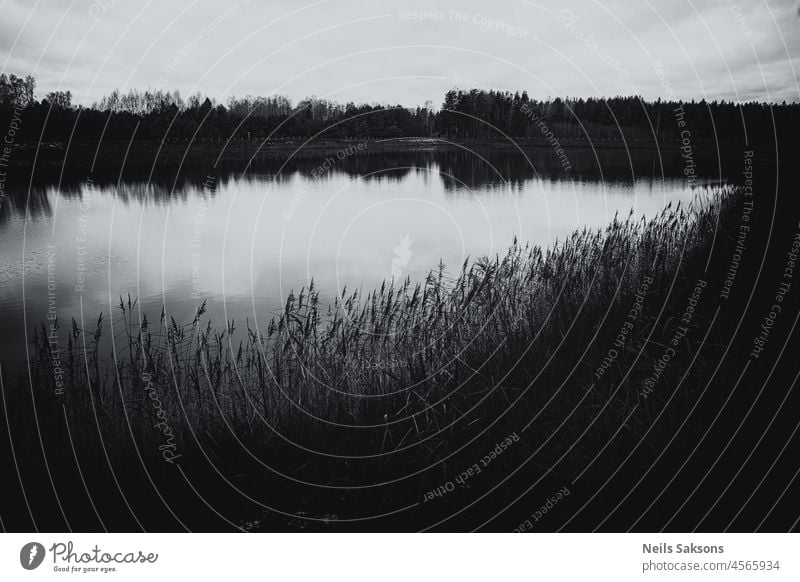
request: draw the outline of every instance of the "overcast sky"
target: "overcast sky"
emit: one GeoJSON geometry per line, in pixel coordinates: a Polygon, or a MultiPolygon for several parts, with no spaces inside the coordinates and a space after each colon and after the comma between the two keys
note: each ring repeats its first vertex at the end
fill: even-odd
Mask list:
{"type": "Polygon", "coordinates": [[[800,23],[797,0],[634,0],[577,0],[558,3],[546,0],[439,1],[258,0],[231,2],[199,0],[140,1],[128,0],[0,0],[0,68],[7,73],[36,75],[39,95],[58,88],[71,90],[77,103],[89,104],[114,89],[160,87],[179,90],[185,95],[199,91],[224,102],[231,95],[284,93],[294,101],[309,94],[340,101],[421,104],[428,100],[439,106],[444,92],[453,86],[527,90],[532,97],[640,94],[647,98],[799,100],[797,73],[800,69],[800,23]]]}

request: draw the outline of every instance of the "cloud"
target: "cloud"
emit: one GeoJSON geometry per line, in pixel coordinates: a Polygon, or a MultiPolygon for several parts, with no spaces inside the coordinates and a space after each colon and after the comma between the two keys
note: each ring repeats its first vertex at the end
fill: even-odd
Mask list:
{"type": "Polygon", "coordinates": [[[57,88],[72,90],[78,101],[90,103],[116,88],[163,86],[186,94],[198,91],[223,99],[232,94],[285,93],[295,100],[313,94],[348,101],[419,104],[430,98],[439,103],[445,90],[467,82],[508,90],[527,90],[532,97],[641,94],[648,98],[664,97],[651,63],[660,61],[673,89],[681,98],[798,100],[796,55],[800,54],[800,22],[793,0],[756,3],[715,0],[670,3],[575,0],[568,8],[554,2],[447,0],[434,4],[417,0],[405,2],[338,0],[212,2],[208,0],[133,3],[126,0],[103,0],[30,4],[21,0],[6,0],[0,25],[0,54],[6,72],[37,75],[41,93],[57,88]]]}

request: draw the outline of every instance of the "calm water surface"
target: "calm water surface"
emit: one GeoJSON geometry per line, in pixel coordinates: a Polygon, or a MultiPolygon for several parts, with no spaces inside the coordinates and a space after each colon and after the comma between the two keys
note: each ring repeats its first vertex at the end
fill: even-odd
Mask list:
{"type": "Polygon", "coordinates": [[[278,161],[250,171],[222,171],[211,166],[193,169],[174,181],[131,177],[121,181],[77,181],[18,188],[0,216],[0,308],[3,314],[2,348],[6,362],[24,357],[25,332],[54,313],[64,325],[73,317],[92,329],[99,313],[118,318],[119,295],[131,294],[154,321],[163,308],[179,322],[189,321],[196,307],[206,298],[211,321],[221,324],[226,319],[263,323],[284,304],[288,293],[313,282],[327,301],[347,287],[369,289],[393,278],[421,279],[441,261],[453,272],[469,257],[502,254],[514,238],[548,247],[577,228],[606,226],[616,213],[653,216],[671,202],[689,202],[694,194],[677,167],[667,171],[656,158],[608,165],[605,173],[591,153],[584,164],[590,170],[565,172],[530,154],[533,167],[520,155],[493,154],[484,158],[465,152],[414,153],[309,159],[282,167],[278,161]]]}

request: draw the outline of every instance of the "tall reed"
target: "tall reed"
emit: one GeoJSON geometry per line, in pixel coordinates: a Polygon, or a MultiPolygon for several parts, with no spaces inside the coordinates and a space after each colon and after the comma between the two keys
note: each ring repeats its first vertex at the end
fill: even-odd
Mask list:
{"type": "MultiPolygon", "coordinates": [[[[547,249],[514,241],[506,254],[467,261],[453,274],[440,267],[420,282],[392,281],[366,293],[345,290],[329,305],[323,305],[314,284],[289,295],[285,304],[264,329],[239,328],[233,320],[218,328],[205,318],[206,302],[200,305],[193,320],[182,325],[162,312],[155,322],[139,315],[135,299],[120,297],[119,312],[113,315],[113,344],[106,339],[108,315],[100,314],[94,330],[83,330],[72,320],[63,359],[66,387],[61,399],[54,399],[53,357],[44,326],[34,336],[35,357],[17,387],[19,393],[31,392],[41,422],[70,423],[73,436],[104,434],[107,443],[132,437],[140,449],[155,451],[163,441],[164,415],[179,449],[201,440],[224,457],[225,442],[283,446],[284,441],[315,445],[321,451],[375,454],[403,450],[419,443],[429,456],[466,426],[502,417],[517,427],[533,422],[546,433],[560,416],[541,413],[555,393],[565,407],[580,404],[586,421],[600,410],[609,417],[591,430],[615,430],[620,420],[638,403],[644,416],[657,398],[643,404],[636,385],[653,365],[648,343],[669,332],[662,306],[677,313],[719,230],[729,223],[741,195],[735,187],[706,191],[689,206],[669,206],[651,220],[616,216],[604,230],[582,229],[547,249]],[[592,375],[607,353],[644,279],[652,278],[650,296],[624,350],[601,383],[592,375]]],[[[716,238],[716,245],[728,244],[723,236],[716,238]]]]}

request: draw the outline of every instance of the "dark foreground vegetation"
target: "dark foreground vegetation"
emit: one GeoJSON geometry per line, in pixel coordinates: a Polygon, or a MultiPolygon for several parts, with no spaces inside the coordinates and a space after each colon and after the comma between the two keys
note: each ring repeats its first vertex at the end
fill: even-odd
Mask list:
{"type": "MultiPolygon", "coordinates": [[[[315,288],[297,291],[265,329],[254,329],[236,320],[220,326],[205,320],[202,305],[193,321],[181,325],[162,314],[140,314],[134,299],[123,297],[113,318],[113,352],[104,341],[102,319],[93,331],[59,321],[61,344],[49,342],[49,321],[34,334],[29,368],[17,375],[4,369],[3,418],[9,424],[10,482],[23,481],[28,498],[3,513],[5,522],[49,529],[414,529],[515,528],[548,498],[566,486],[581,503],[615,476],[617,494],[646,476],[669,446],[681,460],[707,428],[724,394],[705,391],[712,379],[730,388],[737,382],[728,368],[719,366],[735,333],[736,317],[716,318],[720,290],[731,259],[745,196],[737,187],[704,192],[690,208],[668,208],[653,221],[621,216],[602,232],[580,231],[550,250],[515,243],[505,256],[469,261],[457,273],[433,272],[424,283],[396,282],[364,294],[345,291],[332,306],[321,305],[315,288]],[[503,511],[521,498],[526,505],[503,511]]],[[[563,503],[540,528],[560,527],[579,508],[563,503]]],[[[597,516],[587,513],[565,527],[580,529],[597,516]]],[[[664,521],[657,517],[638,525],[648,530],[664,521]]]]}
{"type": "Polygon", "coordinates": [[[75,107],[70,91],[52,91],[39,100],[35,98],[35,78],[0,75],[0,124],[6,128],[13,118],[20,119],[16,142],[66,142],[82,141],[96,142],[143,140],[171,141],[226,140],[277,140],[291,138],[397,138],[402,137],[485,138],[489,139],[520,138],[572,140],[601,143],[605,141],[658,144],[682,143],[684,128],[689,128],[693,144],[727,141],[773,144],[777,131],[780,142],[788,145],[800,129],[800,103],[767,104],[755,102],[739,103],[720,101],[646,101],[640,97],[530,99],[527,93],[473,89],[448,91],[437,110],[429,101],[423,108],[395,105],[343,104],[312,97],[294,104],[284,96],[256,97],[232,97],[224,104],[199,94],[184,99],[178,92],[160,89],[116,91],[89,107],[75,107]]]}

